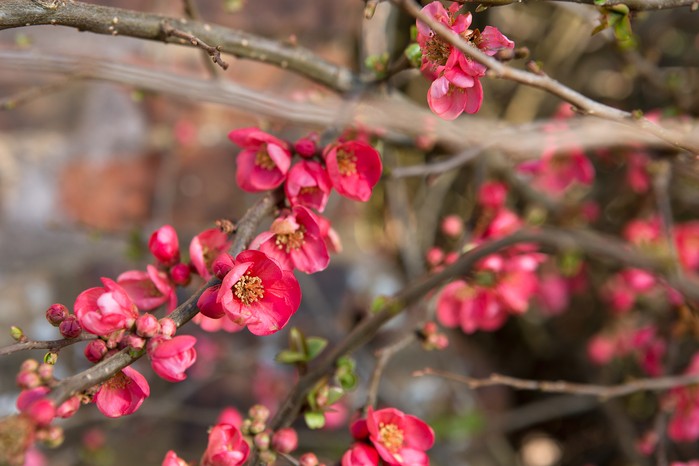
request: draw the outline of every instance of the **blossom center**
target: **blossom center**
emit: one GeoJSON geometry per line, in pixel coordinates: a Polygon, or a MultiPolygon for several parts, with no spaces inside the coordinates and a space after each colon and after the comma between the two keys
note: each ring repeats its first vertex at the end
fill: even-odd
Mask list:
{"type": "Polygon", "coordinates": [[[393,454],[397,453],[403,445],[404,435],[403,431],[395,424],[391,423],[389,424],[379,423],[379,440],[381,444],[393,454]]]}
{"type": "Polygon", "coordinates": [[[424,53],[427,60],[432,63],[443,66],[447,63],[451,50],[451,45],[436,34],[426,41],[424,53]]]}
{"type": "Polygon", "coordinates": [[[107,381],[106,384],[112,389],[121,390],[125,388],[131,382],[130,378],[126,377],[124,373],[120,371],[107,381]]]}
{"type": "Polygon", "coordinates": [[[267,146],[263,145],[256,154],[255,165],[264,169],[268,170],[272,170],[276,168],[276,164],[275,163],[270,156],[267,150],[267,146]]]}
{"type": "Polygon", "coordinates": [[[287,254],[292,250],[300,249],[304,245],[305,241],[305,229],[302,225],[297,230],[292,233],[286,234],[277,234],[275,238],[275,243],[279,249],[284,249],[287,254]]]}
{"type": "Polygon", "coordinates": [[[355,154],[342,150],[338,150],[337,155],[338,170],[342,176],[346,176],[355,175],[357,172],[357,158],[355,154]]]}
{"type": "Polygon", "coordinates": [[[320,190],[317,186],[307,186],[309,187],[304,187],[300,189],[299,194],[302,195],[312,195],[316,193],[320,190]]]}
{"type": "Polygon", "coordinates": [[[251,276],[249,272],[248,272],[240,278],[233,286],[234,294],[243,304],[247,305],[261,300],[264,296],[264,287],[262,283],[262,279],[256,276],[251,276]]]}

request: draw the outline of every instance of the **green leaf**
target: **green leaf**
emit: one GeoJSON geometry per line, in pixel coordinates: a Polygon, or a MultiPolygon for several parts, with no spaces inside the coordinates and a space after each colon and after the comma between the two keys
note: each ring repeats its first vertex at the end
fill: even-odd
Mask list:
{"type": "Polygon", "coordinates": [[[417,26],[413,24],[410,28],[410,37],[411,41],[416,41],[417,39],[418,31],[417,26]]]}
{"type": "Polygon", "coordinates": [[[344,390],[338,387],[330,387],[328,391],[328,405],[332,405],[338,401],[344,396],[345,392],[344,390]]]}
{"type": "Polygon", "coordinates": [[[326,339],[319,337],[310,337],[306,339],[307,351],[307,361],[311,360],[318,356],[323,350],[327,346],[328,342],[326,339]]]}
{"type": "Polygon", "coordinates": [[[409,61],[413,67],[418,67],[421,65],[422,57],[422,52],[418,43],[413,43],[408,45],[404,51],[404,55],[409,61]]]}
{"type": "Polygon", "coordinates": [[[276,361],[285,364],[293,364],[301,362],[306,362],[309,358],[304,354],[296,351],[288,350],[283,350],[279,352],[275,358],[276,361]]]}
{"type": "Polygon", "coordinates": [[[357,386],[358,378],[352,371],[351,373],[347,373],[337,377],[337,380],[343,389],[348,390],[348,391],[353,389],[357,386]]]}
{"type": "Polygon", "coordinates": [[[325,426],[325,417],[323,412],[315,411],[310,411],[305,413],[304,414],[304,418],[307,425],[310,429],[319,429],[325,426]]]}

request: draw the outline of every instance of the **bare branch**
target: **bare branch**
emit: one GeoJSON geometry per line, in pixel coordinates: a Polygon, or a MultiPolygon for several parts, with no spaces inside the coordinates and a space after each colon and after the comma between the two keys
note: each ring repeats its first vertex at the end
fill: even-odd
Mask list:
{"type": "Polygon", "coordinates": [[[97,336],[87,333],[83,333],[79,336],[72,339],[67,339],[43,341],[37,341],[29,340],[8,345],[0,348],[0,356],[3,356],[22,351],[40,349],[45,349],[53,352],[79,342],[92,340],[97,338],[97,336]]]}
{"type": "Polygon", "coordinates": [[[272,64],[282,68],[288,69],[337,91],[345,92],[352,89],[356,83],[356,78],[349,70],[321,59],[307,49],[271,40],[228,28],[192,20],[171,18],[160,15],[152,14],[73,1],[56,3],[54,7],[47,7],[30,0],[4,0],[0,8],[0,30],[5,29],[39,25],[60,25],[100,34],[129,36],[142,39],[191,46],[195,46],[189,41],[181,42],[180,38],[165,34],[161,25],[166,22],[178,29],[183,30],[207,44],[220,44],[220,51],[238,57],[272,64]]]}
{"type": "Polygon", "coordinates": [[[170,37],[176,37],[187,40],[194,46],[200,48],[210,56],[214,63],[220,66],[223,70],[227,70],[230,65],[221,58],[220,47],[213,47],[207,44],[202,40],[193,35],[172,27],[168,22],[163,22],[162,27],[163,33],[170,37]]]}
{"type": "Polygon", "coordinates": [[[585,384],[562,381],[549,381],[524,379],[498,374],[493,374],[486,378],[476,378],[440,371],[430,368],[414,372],[413,376],[434,376],[462,383],[473,389],[485,387],[502,385],[521,390],[539,391],[549,393],[563,393],[586,396],[593,396],[605,399],[620,397],[643,391],[663,391],[677,387],[687,386],[699,383],[699,374],[690,374],[652,378],[639,379],[616,385],[603,385],[585,384]]]}

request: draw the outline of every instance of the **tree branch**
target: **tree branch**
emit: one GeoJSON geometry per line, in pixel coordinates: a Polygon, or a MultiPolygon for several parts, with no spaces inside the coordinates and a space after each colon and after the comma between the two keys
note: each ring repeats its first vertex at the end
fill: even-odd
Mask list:
{"type": "Polygon", "coordinates": [[[67,2],[58,2],[51,8],[30,0],[4,0],[0,6],[0,30],[5,29],[39,25],[61,25],[99,34],[119,35],[167,43],[194,46],[191,41],[183,43],[179,38],[164,33],[161,25],[166,22],[178,29],[183,30],[207,44],[218,44],[222,52],[231,54],[237,57],[268,63],[297,73],[337,91],[343,92],[351,90],[358,82],[357,78],[347,69],[321,59],[307,49],[282,43],[228,28],[192,20],[172,18],[164,16],[73,1],[67,2]]]}
{"type": "Polygon", "coordinates": [[[639,379],[615,385],[603,385],[585,384],[562,381],[549,381],[524,379],[498,374],[492,374],[486,378],[476,378],[440,371],[430,368],[414,372],[413,376],[434,376],[462,383],[473,389],[485,387],[502,385],[521,390],[539,391],[549,393],[563,393],[587,396],[592,396],[607,399],[629,395],[641,391],[662,391],[670,389],[699,383],[699,374],[690,374],[652,378],[639,379]]]}
{"type": "Polygon", "coordinates": [[[46,349],[52,352],[79,342],[84,341],[92,340],[98,337],[84,332],[78,337],[71,339],[66,339],[43,341],[35,341],[31,340],[12,344],[0,347],[0,356],[3,356],[22,351],[40,349],[46,349]]]}

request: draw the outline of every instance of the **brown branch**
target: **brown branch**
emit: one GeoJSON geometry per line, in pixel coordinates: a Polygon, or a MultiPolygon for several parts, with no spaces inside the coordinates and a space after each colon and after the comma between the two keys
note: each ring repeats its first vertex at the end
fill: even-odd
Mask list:
{"type": "Polygon", "coordinates": [[[31,88],[24,89],[13,95],[0,99],[0,110],[13,110],[18,106],[30,101],[58,91],[63,89],[83,78],[81,75],[76,73],[76,74],[65,77],[53,82],[44,85],[29,87],[31,88]]]}
{"type": "Polygon", "coordinates": [[[462,383],[473,389],[492,386],[506,386],[520,390],[538,391],[549,393],[562,393],[586,396],[592,396],[607,399],[630,395],[642,391],[663,391],[677,387],[681,387],[699,383],[699,374],[689,374],[651,378],[639,379],[615,385],[600,385],[576,383],[564,381],[548,381],[524,379],[498,374],[492,374],[486,378],[476,378],[440,371],[430,368],[414,372],[413,376],[434,376],[462,383]]]}
{"type": "MultiPolygon", "coordinates": [[[[62,380],[56,385],[49,396],[58,404],[66,400],[74,394],[85,390],[109,379],[120,370],[131,364],[143,355],[131,355],[128,348],[82,372],[62,380]]],[[[261,220],[272,212],[278,200],[278,194],[267,194],[249,209],[237,225],[235,240],[229,251],[234,256],[243,251],[252,239],[261,220]]],[[[214,276],[183,303],[178,306],[168,317],[172,318],[179,328],[193,318],[199,311],[196,305],[199,298],[206,289],[221,282],[214,276]]]]}
{"type": "Polygon", "coordinates": [[[610,7],[622,4],[628,6],[629,9],[634,11],[657,10],[688,7],[696,10],[697,0],[451,0],[461,4],[474,4],[488,6],[503,6],[518,3],[538,3],[548,1],[553,2],[557,1],[568,2],[591,5],[599,7],[610,7]]]}
{"type": "Polygon", "coordinates": [[[620,110],[593,100],[542,73],[535,73],[512,68],[487,55],[476,47],[472,45],[433,18],[422,13],[419,5],[412,0],[390,0],[395,4],[399,6],[420,21],[426,24],[442,38],[473,60],[484,65],[488,68],[487,76],[516,82],[543,90],[568,102],[575,106],[581,113],[619,122],[638,127],[646,131],[676,147],[689,151],[694,154],[699,154],[699,144],[686,145],[681,142],[681,135],[667,130],[651,122],[645,118],[637,118],[634,113],[620,110]]]}
{"type": "Polygon", "coordinates": [[[3,0],[0,9],[0,30],[5,29],[39,25],[60,25],[100,34],[127,36],[154,41],[194,46],[191,42],[181,43],[180,38],[164,34],[161,25],[165,22],[183,30],[207,44],[220,44],[220,51],[242,58],[268,63],[292,71],[340,92],[349,91],[355,86],[357,79],[350,70],[323,60],[307,49],[287,44],[216,25],[212,25],[199,21],[172,18],[159,15],[97,5],[74,1],[57,3],[54,7],[46,7],[31,0],[3,0]]]}
{"type": "Polygon", "coordinates": [[[404,349],[416,339],[416,333],[412,332],[392,344],[381,349],[376,352],[376,363],[369,383],[369,387],[367,391],[367,399],[365,407],[371,406],[375,407],[378,395],[381,377],[386,366],[393,356],[404,349]]]}
{"type": "Polygon", "coordinates": [[[193,46],[201,48],[205,52],[211,57],[212,61],[222,68],[223,70],[227,70],[229,66],[221,57],[220,50],[220,46],[216,47],[213,47],[205,43],[204,41],[193,35],[178,29],[174,28],[167,22],[163,22],[161,26],[163,33],[167,36],[180,38],[189,41],[193,46]]]}
{"type": "Polygon", "coordinates": [[[79,336],[72,339],[66,339],[43,341],[38,341],[30,340],[16,343],[0,347],[0,356],[3,356],[22,351],[41,349],[45,349],[54,352],[63,348],[79,342],[92,340],[97,338],[97,336],[87,333],[83,333],[79,336]]]}

